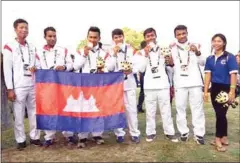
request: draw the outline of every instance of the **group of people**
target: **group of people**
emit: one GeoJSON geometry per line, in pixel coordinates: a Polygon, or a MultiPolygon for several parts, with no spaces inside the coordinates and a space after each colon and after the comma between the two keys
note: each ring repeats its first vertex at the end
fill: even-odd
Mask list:
{"type": "MultiPolygon", "coordinates": [[[[36,122],[36,108],[34,72],[38,69],[50,69],[58,71],[71,71],[75,73],[101,73],[122,71],[124,74],[124,102],[128,128],[133,143],[140,143],[140,131],[138,127],[138,121],[137,114],[138,110],[142,110],[141,104],[137,107],[136,90],[136,85],[134,74],[141,73],[141,98],[145,97],[146,123],[146,141],[151,143],[156,137],[156,114],[157,108],[159,108],[163,125],[163,131],[166,138],[173,142],[181,141],[185,142],[190,138],[186,115],[186,109],[189,101],[192,116],[192,120],[194,139],[198,144],[205,144],[204,138],[205,130],[204,100],[207,101],[209,86],[211,82],[211,94],[212,102],[216,115],[216,138],[213,143],[218,151],[225,151],[224,145],[228,144],[227,135],[227,121],[226,116],[227,108],[223,109],[221,104],[216,103],[214,99],[220,91],[227,91],[229,94],[229,102],[233,101],[235,97],[236,84],[239,71],[239,53],[238,56],[238,65],[235,56],[225,50],[227,42],[225,36],[221,34],[214,35],[212,39],[212,44],[213,52],[207,59],[201,54],[200,45],[189,41],[187,27],[183,25],[177,26],[174,30],[174,34],[176,41],[169,45],[171,55],[162,55],[162,47],[157,44],[157,33],[155,29],[151,28],[146,29],[143,34],[144,38],[140,50],[136,50],[124,41],[124,32],[120,29],[113,29],[112,34],[113,44],[109,50],[103,50],[100,42],[101,34],[99,27],[90,27],[87,34],[87,45],[77,51],[73,58],[66,48],[58,45],[57,44],[56,28],[52,27],[48,27],[44,29],[44,37],[46,41],[46,45],[39,49],[30,43],[26,41],[28,34],[28,21],[21,19],[17,19],[13,24],[17,36],[13,41],[6,44],[3,50],[3,68],[4,78],[8,100],[13,103],[14,123],[14,131],[17,147],[20,151],[26,147],[26,137],[24,129],[24,124],[25,106],[27,109],[29,122],[30,138],[30,144],[48,147],[54,144],[56,131],[45,130],[44,143],[40,142],[40,130],[37,129],[36,122]],[[174,93],[177,114],[176,117],[177,128],[181,135],[180,138],[176,137],[171,111],[171,104],[174,93]],[[104,59],[105,63],[103,67],[98,67],[97,62],[99,58],[104,59]],[[205,66],[205,83],[200,69],[200,66],[205,66]],[[123,62],[132,66],[128,69],[123,69],[123,62]],[[203,85],[204,87],[204,97],[203,94],[203,85]]],[[[104,140],[102,136],[104,131],[100,132],[85,133],[78,133],[79,140],[77,147],[84,148],[87,144],[89,134],[91,134],[94,141],[98,144],[103,144],[104,140]]],[[[123,143],[126,132],[123,128],[113,129],[117,143],[123,143]]],[[[68,145],[75,145],[74,133],[70,131],[61,131],[68,142],[68,145]]]]}

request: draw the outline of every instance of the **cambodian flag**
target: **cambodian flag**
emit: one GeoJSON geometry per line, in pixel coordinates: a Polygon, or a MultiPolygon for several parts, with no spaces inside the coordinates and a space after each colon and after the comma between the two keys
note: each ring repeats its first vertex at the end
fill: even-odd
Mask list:
{"type": "Polygon", "coordinates": [[[36,73],[36,96],[37,118],[37,129],[82,132],[96,132],[110,130],[117,128],[126,128],[126,119],[124,110],[123,93],[123,85],[124,77],[122,73],[110,73],[88,74],[82,74],[70,72],[57,72],[53,70],[38,70],[36,73]]]}

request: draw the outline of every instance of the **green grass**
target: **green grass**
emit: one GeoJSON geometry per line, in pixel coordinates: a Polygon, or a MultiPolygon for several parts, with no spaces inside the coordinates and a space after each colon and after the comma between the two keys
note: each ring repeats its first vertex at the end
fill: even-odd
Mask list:
{"type": "MultiPolygon", "coordinates": [[[[192,138],[186,143],[172,143],[164,139],[162,126],[159,109],[157,115],[157,136],[156,140],[150,143],[145,141],[146,134],[145,133],[145,114],[139,114],[138,118],[139,120],[139,128],[141,131],[141,143],[137,145],[131,143],[127,135],[125,144],[117,144],[113,132],[106,132],[104,135],[106,143],[100,146],[90,143],[86,149],[79,149],[75,148],[71,150],[66,147],[62,136],[59,132],[57,135],[58,141],[54,147],[47,149],[31,146],[30,145],[23,151],[17,151],[15,147],[15,142],[13,132],[13,128],[2,132],[2,161],[21,162],[66,162],[124,162],[128,161],[141,162],[240,162],[239,137],[239,108],[234,109],[230,108],[228,112],[228,130],[230,145],[227,149],[227,152],[223,153],[218,152],[208,143],[214,138],[215,130],[215,115],[210,102],[204,106],[206,121],[206,145],[200,146],[195,143],[192,138]]],[[[187,113],[188,125],[192,133],[191,115],[189,107],[187,113]]],[[[176,125],[176,114],[175,107],[173,104],[172,111],[173,118],[176,125]]],[[[26,125],[26,133],[28,136],[28,123],[26,118],[25,127],[26,125]]],[[[179,134],[175,125],[176,133],[179,134]]],[[[44,134],[42,132],[42,139],[44,134]]]]}

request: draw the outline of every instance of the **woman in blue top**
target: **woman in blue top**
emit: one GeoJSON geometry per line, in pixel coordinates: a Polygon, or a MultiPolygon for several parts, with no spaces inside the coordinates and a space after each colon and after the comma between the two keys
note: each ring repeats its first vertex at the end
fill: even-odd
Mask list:
{"type": "Polygon", "coordinates": [[[225,50],[227,44],[226,37],[222,34],[217,34],[212,37],[212,47],[214,51],[213,55],[209,56],[207,59],[205,67],[205,73],[204,96],[204,100],[207,101],[208,95],[208,88],[211,81],[211,98],[212,104],[216,114],[216,132],[215,136],[216,136],[215,140],[211,144],[215,145],[217,150],[222,152],[226,151],[225,145],[228,145],[227,134],[227,120],[226,115],[228,108],[222,103],[216,101],[216,97],[218,96],[221,91],[228,93],[228,102],[231,103],[235,98],[235,93],[237,78],[238,67],[235,56],[225,50]]]}

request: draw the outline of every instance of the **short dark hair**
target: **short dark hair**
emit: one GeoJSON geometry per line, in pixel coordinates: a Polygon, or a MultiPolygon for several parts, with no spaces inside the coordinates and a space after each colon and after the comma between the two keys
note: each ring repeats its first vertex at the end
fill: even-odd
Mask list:
{"type": "Polygon", "coordinates": [[[56,32],[56,29],[53,27],[48,27],[44,29],[44,37],[46,37],[47,32],[50,31],[56,32]]]}
{"type": "Polygon", "coordinates": [[[187,27],[184,25],[179,25],[175,27],[174,32],[174,36],[176,36],[176,31],[179,30],[186,30],[187,32],[187,27]]]}
{"type": "Polygon", "coordinates": [[[144,49],[147,45],[146,41],[142,41],[140,44],[140,48],[143,49],[144,49]]]}
{"type": "Polygon", "coordinates": [[[147,28],[143,33],[144,38],[145,36],[145,35],[149,33],[154,32],[157,38],[156,30],[155,29],[151,27],[152,28],[147,28]]]}
{"type": "Polygon", "coordinates": [[[90,31],[93,32],[98,32],[100,37],[101,33],[99,28],[95,26],[91,26],[88,30],[88,35],[90,31]]]}
{"type": "Polygon", "coordinates": [[[212,42],[216,37],[218,37],[223,41],[225,45],[223,47],[223,51],[225,51],[227,43],[226,37],[222,34],[220,33],[215,34],[212,38],[212,42]]]}
{"type": "Polygon", "coordinates": [[[122,29],[117,29],[119,28],[115,29],[112,31],[112,37],[113,39],[114,35],[123,35],[124,37],[124,33],[122,29]]]}
{"type": "Polygon", "coordinates": [[[28,26],[28,22],[25,20],[20,18],[20,19],[15,20],[13,24],[13,27],[16,29],[18,25],[18,24],[23,23],[27,24],[28,26]]]}

